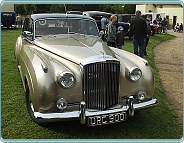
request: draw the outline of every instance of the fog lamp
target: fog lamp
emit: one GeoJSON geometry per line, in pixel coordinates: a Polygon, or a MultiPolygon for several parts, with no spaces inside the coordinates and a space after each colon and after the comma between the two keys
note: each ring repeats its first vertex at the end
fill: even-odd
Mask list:
{"type": "Polygon", "coordinates": [[[57,101],[56,105],[57,103],[57,108],[61,110],[66,109],[67,105],[67,101],[63,98],[61,98],[57,101]]]}
{"type": "Polygon", "coordinates": [[[137,96],[140,101],[141,99],[141,101],[145,99],[146,95],[146,92],[144,91],[140,91],[137,96]]]}

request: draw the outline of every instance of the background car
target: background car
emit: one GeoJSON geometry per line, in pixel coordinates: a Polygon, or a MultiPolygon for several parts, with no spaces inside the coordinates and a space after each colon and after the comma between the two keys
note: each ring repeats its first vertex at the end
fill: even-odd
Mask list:
{"type": "Polygon", "coordinates": [[[83,12],[79,11],[68,11],[65,13],[70,14],[76,14],[83,15],[83,12]]]}
{"type": "MultiPolygon", "coordinates": [[[[86,11],[82,13],[84,14],[83,15],[89,16],[95,19],[98,27],[99,31],[101,31],[101,20],[105,14],[109,20],[112,14],[113,15],[112,13],[108,13],[99,11],[86,11]]],[[[119,16],[118,14],[117,16],[118,20],[117,21],[117,29],[120,25],[121,26],[124,28],[124,36],[129,36],[129,38],[130,40],[131,38],[129,35],[130,25],[129,23],[122,21],[122,20],[119,16]]],[[[102,34],[101,37],[104,33],[104,32],[100,33],[102,34]]]]}
{"type": "MultiPolygon", "coordinates": [[[[118,17],[118,24],[122,26],[124,26],[122,27],[126,30],[124,32],[125,36],[129,36],[129,38],[130,39],[131,39],[131,35],[130,37],[129,34],[130,28],[130,24],[133,18],[135,18],[136,15],[134,14],[119,14],[118,17]],[[122,23],[124,24],[121,24],[122,23]]],[[[155,32],[155,25],[151,24],[150,23],[151,29],[151,36],[154,36],[155,32]]],[[[146,19],[146,15],[142,15],[143,18],[146,19]]]]}
{"type": "Polygon", "coordinates": [[[85,124],[91,126],[101,125],[125,121],[130,117],[134,116],[134,110],[157,106],[158,100],[153,98],[154,88],[154,75],[148,62],[144,59],[136,55],[120,49],[109,47],[100,39],[97,25],[94,19],[87,16],[67,14],[34,14],[29,18],[25,19],[23,30],[23,34],[18,37],[15,47],[15,55],[18,68],[19,69],[25,93],[27,109],[30,116],[33,121],[40,125],[44,125],[48,122],[68,120],[79,120],[81,124],[85,124]]]}
{"type": "Polygon", "coordinates": [[[117,29],[120,25],[121,26],[124,28],[123,32],[124,36],[128,36],[129,38],[129,40],[131,40],[131,36],[129,35],[130,27],[130,23],[122,22],[118,22],[117,25],[117,29]]]}
{"type": "Polygon", "coordinates": [[[97,11],[84,11],[83,14],[84,15],[94,18],[96,21],[99,31],[101,31],[101,19],[104,17],[102,16],[107,16],[107,19],[110,19],[111,15],[112,15],[114,14],[105,12],[97,11]]]}
{"type": "Polygon", "coordinates": [[[16,13],[12,11],[13,12],[9,11],[2,11],[1,14],[1,28],[5,27],[8,28],[12,28],[16,29],[16,13]]]}

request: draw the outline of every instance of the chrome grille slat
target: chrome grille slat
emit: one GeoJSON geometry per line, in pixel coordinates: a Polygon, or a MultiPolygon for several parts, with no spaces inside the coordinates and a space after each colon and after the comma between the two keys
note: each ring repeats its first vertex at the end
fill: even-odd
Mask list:
{"type": "Polygon", "coordinates": [[[119,80],[119,73],[120,67],[119,63],[115,62],[103,62],[101,63],[91,63],[87,65],[85,65],[83,69],[84,71],[84,80],[83,84],[84,88],[84,100],[86,103],[86,108],[91,109],[105,110],[113,106],[118,104],[119,80]]]}

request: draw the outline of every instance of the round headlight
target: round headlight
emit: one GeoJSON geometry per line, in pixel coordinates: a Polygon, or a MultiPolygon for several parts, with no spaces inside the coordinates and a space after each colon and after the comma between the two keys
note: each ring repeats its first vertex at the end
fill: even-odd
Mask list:
{"type": "Polygon", "coordinates": [[[64,72],[60,74],[58,78],[58,82],[61,86],[65,88],[69,88],[73,86],[74,84],[74,75],[70,72],[64,72]]]}
{"type": "Polygon", "coordinates": [[[129,76],[132,81],[137,81],[141,78],[142,74],[142,72],[138,67],[134,67],[130,69],[129,72],[129,76]]]}

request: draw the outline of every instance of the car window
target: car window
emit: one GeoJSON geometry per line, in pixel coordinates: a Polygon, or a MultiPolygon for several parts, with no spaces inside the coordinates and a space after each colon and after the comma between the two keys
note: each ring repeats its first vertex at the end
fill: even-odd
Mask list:
{"type": "Polygon", "coordinates": [[[4,13],[3,16],[11,17],[13,14],[9,13],[4,13]]]}
{"type": "Polygon", "coordinates": [[[91,17],[94,18],[96,20],[100,20],[104,17],[100,15],[95,15],[91,17]]]}
{"type": "Polygon", "coordinates": [[[98,30],[96,26],[95,22],[89,20],[79,19],[74,19],[67,18],[63,19],[44,19],[36,21],[35,27],[36,25],[36,31],[35,35],[36,37],[49,35],[66,34],[82,34],[98,36],[98,30]]]}

